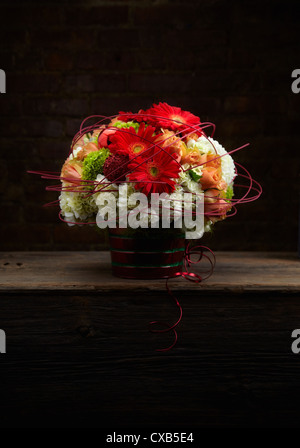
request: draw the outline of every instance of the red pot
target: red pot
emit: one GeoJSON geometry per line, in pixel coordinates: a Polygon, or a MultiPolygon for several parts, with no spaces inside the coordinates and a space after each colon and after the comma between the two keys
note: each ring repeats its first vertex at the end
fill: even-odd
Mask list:
{"type": "Polygon", "coordinates": [[[185,238],[181,231],[166,229],[144,229],[137,232],[126,229],[109,229],[109,236],[112,266],[113,275],[124,278],[145,279],[166,278],[171,276],[180,271],[181,273],[185,247],[185,238]]]}

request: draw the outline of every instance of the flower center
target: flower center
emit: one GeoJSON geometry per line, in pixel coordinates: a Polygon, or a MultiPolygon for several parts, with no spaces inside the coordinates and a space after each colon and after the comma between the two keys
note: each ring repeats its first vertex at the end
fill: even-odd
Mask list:
{"type": "Polygon", "coordinates": [[[140,152],[144,149],[141,145],[137,144],[132,147],[132,151],[135,153],[139,153],[140,152]]]}
{"type": "Polygon", "coordinates": [[[158,169],[156,167],[152,167],[150,170],[151,175],[154,177],[156,177],[158,173],[158,169]]]}
{"type": "Polygon", "coordinates": [[[158,167],[154,165],[150,165],[148,169],[148,171],[151,177],[153,178],[157,178],[159,175],[159,171],[158,167]]]}
{"type": "Polygon", "coordinates": [[[185,123],[182,118],[183,117],[176,115],[175,115],[171,116],[172,121],[173,120],[176,120],[176,122],[179,122],[183,124],[185,123]]]}

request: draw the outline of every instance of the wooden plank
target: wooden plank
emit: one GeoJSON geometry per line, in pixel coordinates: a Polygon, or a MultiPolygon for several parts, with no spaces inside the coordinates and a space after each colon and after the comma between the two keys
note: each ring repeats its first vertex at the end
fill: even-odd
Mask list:
{"type": "Polygon", "coordinates": [[[196,298],[192,292],[182,292],[181,300],[184,311],[183,320],[179,327],[179,340],[175,349],[166,353],[155,352],[155,348],[161,348],[171,343],[171,335],[154,335],[148,332],[148,322],[154,319],[174,321],[178,314],[166,294],[149,291],[129,295],[124,290],[122,295],[111,294],[59,295],[3,294],[1,298],[1,323],[7,332],[7,354],[2,360],[1,373],[4,382],[0,410],[2,406],[0,426],[21,425],[35,427],[117,427],[159,427],[187,425],[191,427],[235,427],[242,426],[299,427],[300,374],[298,357],[291,352],[291,331],[300,325],[300,297],[294,294],[284,297],[249,293],[225,295],[207,293],[196,298]]]}
{"type": "Polygon", "coordinates": [[[0,427],[61,428],[153,428],[258,427],[300,427],[300,381],[299,356],[291,352],[291,332],[300,326],[300,304],[299,261],[295,254],[261,253],[218,253],[215,274],[201,287],[185,280],[172,280],[172,287],[183,308],[183,318],[178,328],[178,343],[173,350],[164,353],[155,351],[172,343],[172,334],[156,335],[148,331],[149,322],[155,320],[175,322],[179,312],[166,291],[165,281],[136,281],[113,278],[110,272],[109,254],[92,252],[50,252],[44,253],[0,253],[0,327],[5,330],[7,338],[7,354],[0,356],[1,376],[0,427]]]}
{"type": "MultiPolygon", "coordinates": [[[[112,276],[109,252],[14,252],[10,253],[0,252],[0,291],[21,291],[26,290],[34,292],[38,290],[83,291],[119,291],[123,289],[130,290],[163,290],[165,286],[165,280],[153,280],[149,281],[141,280],[120,279],[112,276]]],[[[300,292],[300,261],[295,253],[220,252],[216,252],[217,262],[213,276],[201,285],[182,280],[172,280],[173,287],[177,290],[197,290],[201,289],[216,291],[263,291],[300,292]]],[[[194,272],[200,272],[200,265],[193,265],[194,272]]]]}
{"type": "MultiPolygon", "coordinates": [[[[87,349],[94,349],[111,356],[154,355],[156,347],[167,346],[172,340],[172,335],[155,335],[148,332],[148,322],[155,320],[175,322],[178,316],[177,309],[167,294],[138,293],[132,296],[123,291],[122,295],[113,293],[104,295],[57,295],[36,297],[29,295],[10,294],[1,296],[1,325],[7,333],[7,351],[11,353],[20,353],[26,346],[28,351],[63,353],[83,346],[87,349]]],[[[299,296],[294,295],[282,297],[249,294],[225,296],[220,295],[202,294],[196,298],[194,294],[183,293],[178,297],[183,308],[183,318],[178,330],[180,335],[178,347],[186,352],[196,349],[206,353],[217,351],[221,353],[243,352],[262,353],[268,349],[272,352],[290,353],[292,329],[300,327],[300,303],[299,296]]]]}

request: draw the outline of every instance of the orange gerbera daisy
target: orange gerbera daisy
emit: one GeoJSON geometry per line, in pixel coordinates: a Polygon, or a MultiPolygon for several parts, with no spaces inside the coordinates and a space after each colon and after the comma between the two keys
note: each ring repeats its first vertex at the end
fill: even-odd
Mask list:
{"type": "Polygon", "coordinates": [[[123,128],[116,131],[111,137],[111,142],[112,142],[109,146],[109,150],[113,153],[124,153],[128,154],[130,158],[135,157],[148,150],[155,146],[155,141],[158,135],[154,135],[155,128],[151,126],[146,127],[144,122],[142,123],[139,128],[137,133],[133,127],[127,129],[123,128]]]}

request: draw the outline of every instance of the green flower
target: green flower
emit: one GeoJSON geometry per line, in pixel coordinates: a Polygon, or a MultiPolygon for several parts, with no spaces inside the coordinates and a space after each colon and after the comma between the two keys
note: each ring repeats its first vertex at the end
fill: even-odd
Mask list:
{"type": "Polygon", "coordinates": [[[231,200],[234,194],[233,190],[233,186],[232,184],[228,186],[226,193],[226,198],[227,200],[231,200]]]}
{"type": "Polygon", "coordinates": [[[118,120],[113,123],[113,126],[121,129],[124,128],[124,129],[132,127],[134,128],[136,132],[138,131],[140,124],[136,122],[132,121],[125,122],[120,120],[118,120]]]}
{"type": "Polygon", "coordinates": [[[110,154],[110,150],[106,148],[102,148],[98,151],[95,151],[88,154],[86,158],[84,159],[83,164],[82,179],[85,180],[91,180],[91,181],[95,180],[98,174],[103,174],[103,166],[107,158],[110,154]]]}

